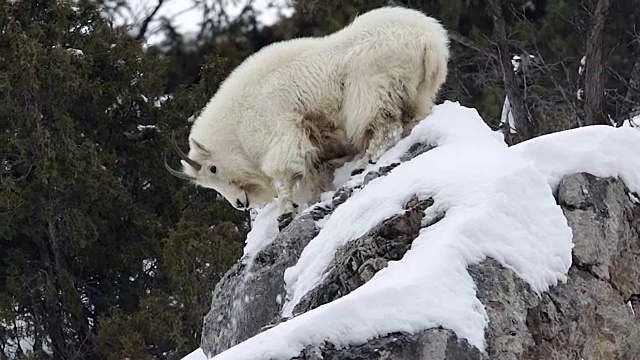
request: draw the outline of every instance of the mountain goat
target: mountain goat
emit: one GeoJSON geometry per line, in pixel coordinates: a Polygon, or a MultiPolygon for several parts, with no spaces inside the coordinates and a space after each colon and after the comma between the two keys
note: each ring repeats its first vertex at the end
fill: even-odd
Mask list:
{"type": "Polygon", "coordinates": [[[280,230],[292,220],[296,205],[292,201],[293,188],[299,183],[313,190],[315,199],[332,183],[333,168],[362,154],[356,168],[359,172],[382,154],[430,113],[437,93],[446,79],[449,54],[447,32],[438,21],[415,10],[397,7],[383,7],[362,14],[343,29],[322,38],[302,38],[272,44],[250,56],[230,74],[193,124],[189,138],[190,150],[188,155],[183,153],[173,139],[173,144],[182,160],[183,172],[171,169],[165,161],[165,166],[174,175],[217,191],[237,209],[263,206],[278,196],[280,230]]]}

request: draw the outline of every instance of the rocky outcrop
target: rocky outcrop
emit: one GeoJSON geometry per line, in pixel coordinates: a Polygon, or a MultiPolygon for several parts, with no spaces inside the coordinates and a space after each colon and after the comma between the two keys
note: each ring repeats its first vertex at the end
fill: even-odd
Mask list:
{"type": "MultiPolygon", "coordinates": [[[[405,205],[405,212],[388,219],[372,229],[365,235],[347,244],[337,253],[326,274],[322,283],[304,296],[294,309],[293,314],[306,312],[347,294],[360,286],[373,277],[376,272],[386,267],[389,261],[400,260],[410,247],[413,239],[417,237],[424,218],[425,210],[434,203],[432,198],[421,201],[415,197],[405,205]]],[[[439,214],[427,220],[431,224],[437,222],[443,215],[439,214]]]]}
{"type": "Polygon", "coordinates": [[[204,319],[201,347],[207,354],[216,354],[256,334],[278,318],[285,293],[283,276],[285,269],[295,264],[305,246],[319,231],[311,214],[306,214],[296,219],[280,233],[276,240],[256,255],[252,262],[240,261],[229,270],[215,287],[211,309],[204,319]]]}
{"type": "Polygon", "coordinates": [[[621,181],[613,178],[597,178],[587,174],[579,174],[564,178],[559,185],[558,199],[574,235],[573,265],[570,270],[568,283],[560,285],[543,294],[537,305],[527,311],[527,324],[535,342],[523,355],[522,359],[640,359],[640,306],[630,301],[634,293],[640,293],[640,205],[631,200],[638,196],[631,194],[621,181]]]}
{"type": "Polygon", "coordinates": [[[322,347],[311,346],[303,350],[302,354],[294,359],[299,360],[352,360],[375,359],[393,360],[426,359],[438,360],[442,359],[455,360],[470,360],[483,358],[479,350],[469,344],[464,340],[458,340],[457,336],[450,330],[439,328],[435,328],[415,334],[399,333],[390,334],[370,341],[364,345],[341,349],[335,349],[331,344],[322,347]]]}
{"type": "MultiPolygon", "coordinates": [[[[640,204],[620,180],[613,178],[597,178],[587,174],[576,174],[563,178],[555,195],[573,231],[575,247],[568,281],[538,296],[512,271],[503,267],[496,260],[488,259],[468,268],[477,286],[477,296],[486,308],[490,321],[485,334],[487,343],[486,352],[481,352],[447,329],[435,328],[413,334],[395,333],[380,337],[362,345],[338,349],[329,344],[307,347],[294,359],[414,359],[467,359],[612,359],[631,360],[640,359],[640,304],[636,300],[640,291],[640,204]]],[[[259,253],[252,265],[240,263],[229,271],[215,289],[211,312],[205,318],[202,347],[206,354],[215,355],[281,321],[280,312],[285,294],[283,276],[284,270],[295,264],[303,248],[319,231],[315,223],[349,197],[354,189],[342,189],[335,194],[332,202],[295,219],[273,242],[259,253]]],[[[341,297],[363,284],[390,261],[402,258],[421,228],[434,224],[447,214],[427,211],[433,204],[433,199],[419,200],[415,197],[405,205],[406,211],[383,222],[358,239],[344,246],[336,255],[322,283],[306,295],[294,310],[294,314],[305,312],[341,297]]],[[[361,185],[391,170],[392,166],[367,176],[361,185]]],[[[417,145],[406,155],[411,157],[430,148],[417,145]]]]}

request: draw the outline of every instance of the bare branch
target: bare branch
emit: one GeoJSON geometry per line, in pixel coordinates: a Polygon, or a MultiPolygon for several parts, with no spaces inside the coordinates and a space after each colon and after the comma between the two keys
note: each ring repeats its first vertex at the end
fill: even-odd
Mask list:
{"type": "Polygon", "coordinates": [[[449,31],[449,37],[457,43],[466,47],[496,60],[498,58],[493,54],[477,46],[469,39],[462,35],[458,33],[453,31],[449,31]]]}
{"type": "Polygon", "coordinates": [[[136,41],[144,38],[148,29],[150,23],[153,19],[163,4],[165,0],[158,0],[158,3],[152,11],[143,21],[138,34],[136,37],[136,41]]]}

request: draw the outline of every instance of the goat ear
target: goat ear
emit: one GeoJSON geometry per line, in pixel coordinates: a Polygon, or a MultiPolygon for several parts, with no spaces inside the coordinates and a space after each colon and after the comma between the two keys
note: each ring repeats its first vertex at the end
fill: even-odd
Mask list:
{"type": "Polygon", "coordinates": [[[211,151],[205,147],[205,146],[194,139],[192,138],[189,139],[193,147],[194,147],[199,151],[208,155],[212,154],[211,153],[211,151]]]}

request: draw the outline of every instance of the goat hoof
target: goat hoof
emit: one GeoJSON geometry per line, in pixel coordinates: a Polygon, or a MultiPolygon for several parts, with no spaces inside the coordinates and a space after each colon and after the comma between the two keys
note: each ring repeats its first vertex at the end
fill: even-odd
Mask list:
{"type": "Polygon", "coordinates": [[[292,222],[294,214],[291,212],[287,213],[286,213],[279,215],[277,219],[279,232],[280,231],[281,231],[285,228],[292,222]]]}
{"type": "Polygon", "coordinates": [[[364,171],[364,168],[358,168],[354,169],[351,173],[351,176],[354,176],[360,174],[364,171]]]}

